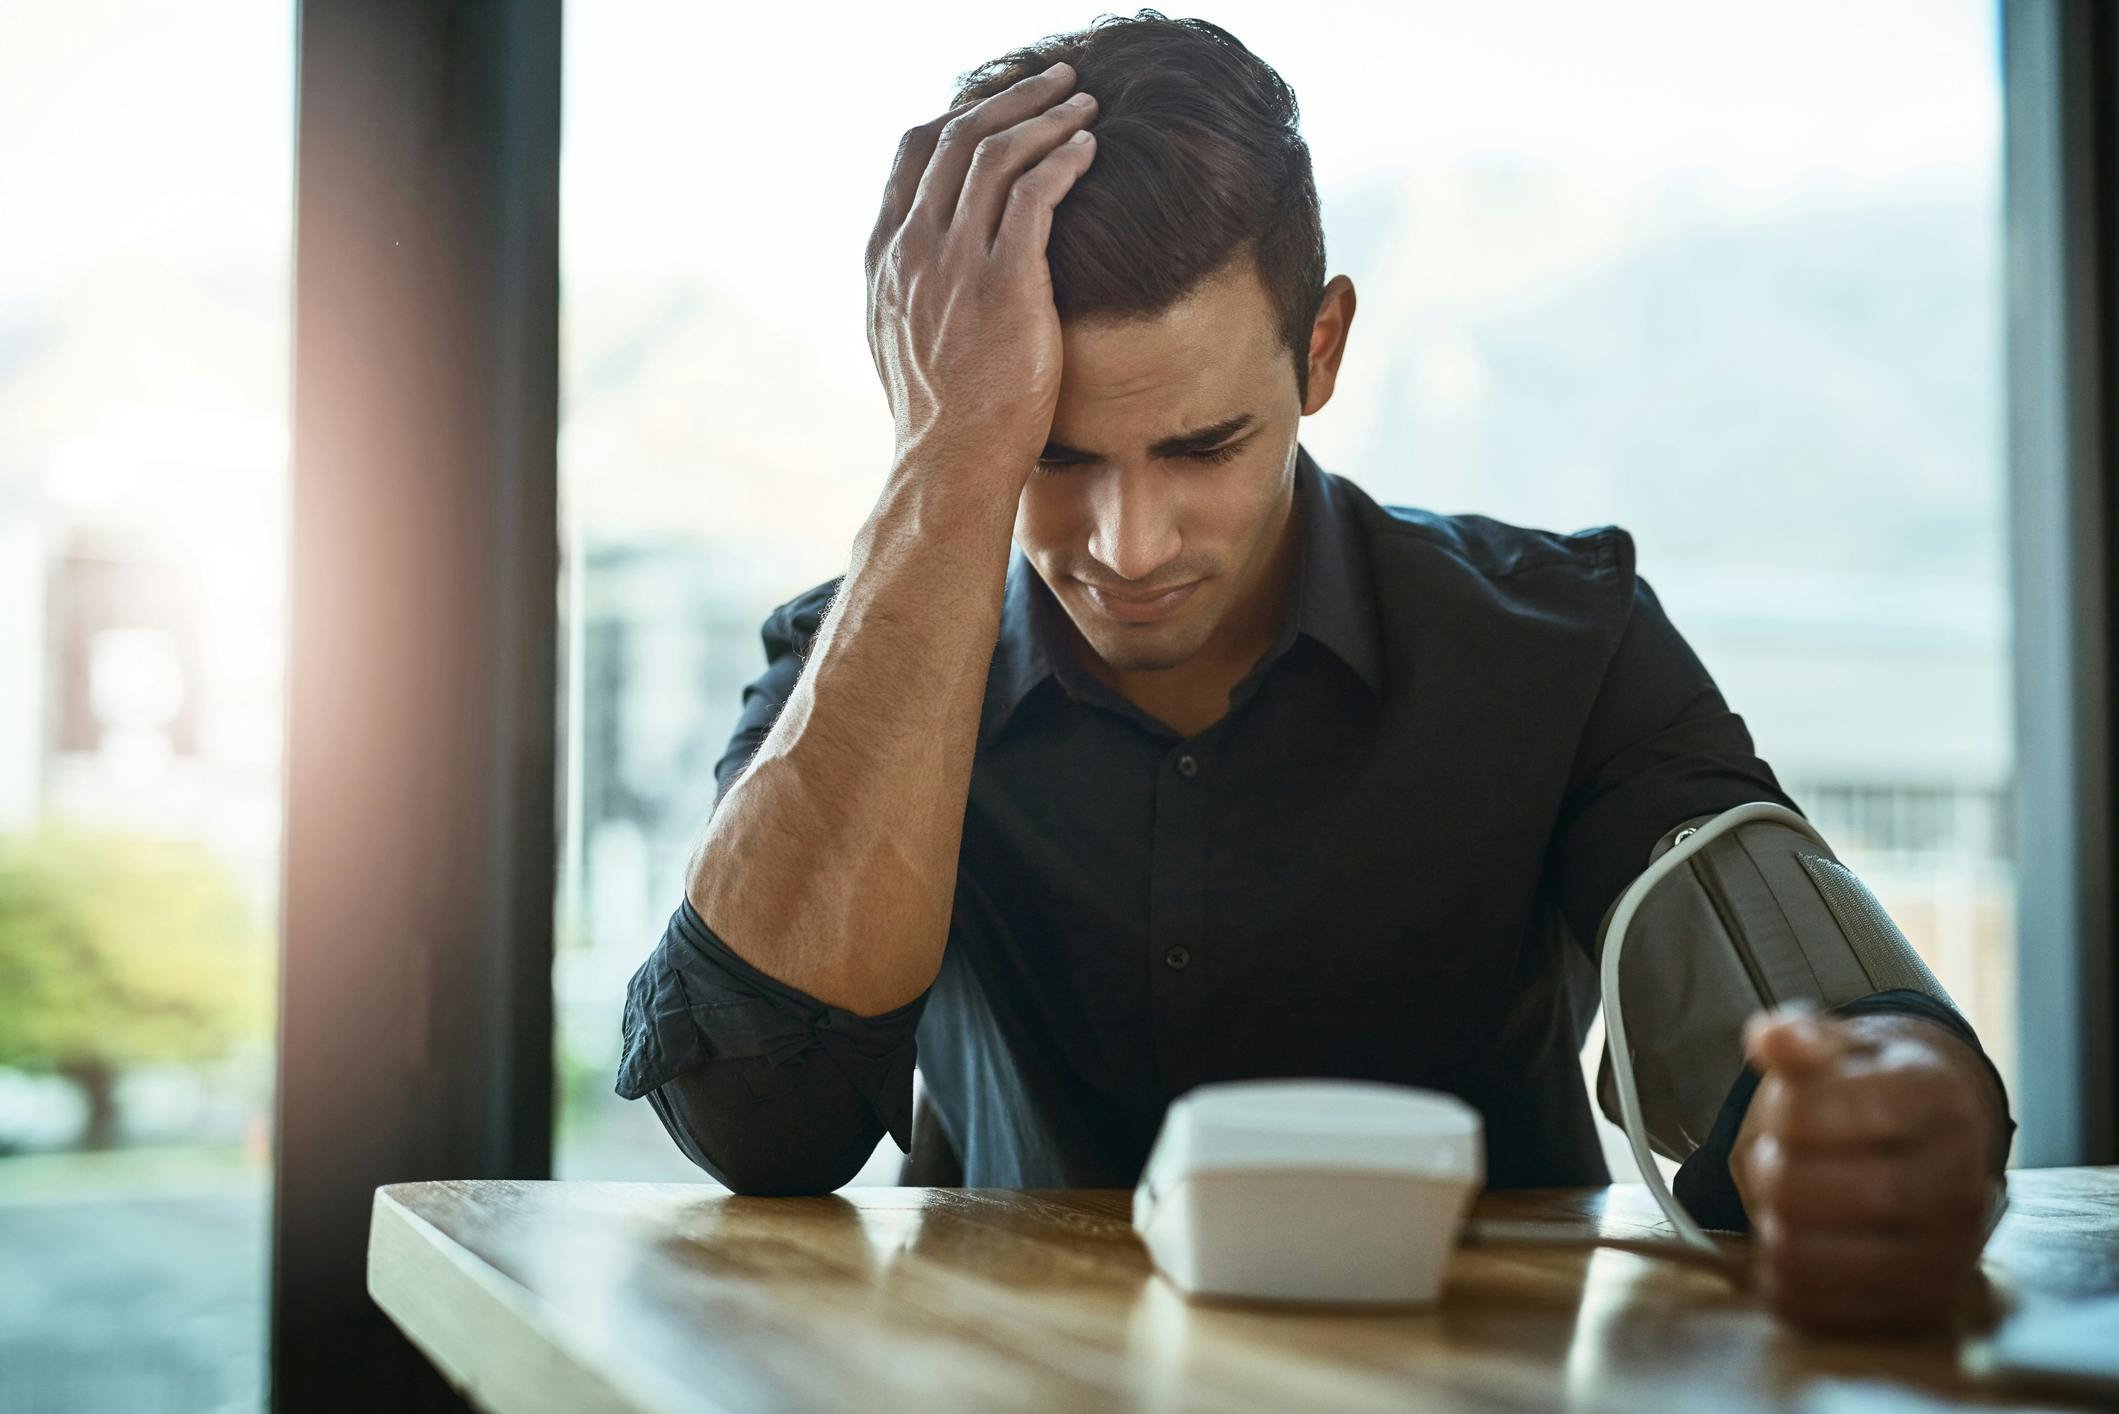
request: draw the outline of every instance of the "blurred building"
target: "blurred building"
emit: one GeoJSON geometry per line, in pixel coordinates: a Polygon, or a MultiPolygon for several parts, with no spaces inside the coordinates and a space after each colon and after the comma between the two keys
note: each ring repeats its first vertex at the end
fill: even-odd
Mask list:
{"type": "Polygon", "coordinates": [[[47,467],[0,483],[0,544],[7,592],[0,602],[0,671],[11,686],[0,709],[0,830],[27,832],[48,824],[201,841],[240,870],[262,910],[276,890],[281,692],[280,520],[283,459],[271,425],[199,428],[174,420],[149,429],[72,443],[47,467]]]}
{"type": "MultiPolygon", "coordinates": [[[[77,833],[105,839],[182,841],[203,846],[244,893],[261,939],[271,938],[278,880],[282,636],[280,580],[285,438],[270,420],[136,412],[94,433],[53,439],[33,461],[18,442],[0,464],[0,696],[0,834],[77,833]]],[[[270,1074],[269,1047],[261,1038],[216,1064],[147,1067],[118,1079],[119,1133],[127,1139],[233,1143],[259,1139],[270,1074]]],[[[0,1149],[66,1147],[80,1134],[81,1098],[55,1077],[8,1075],[0,1101],[0,1149]]],[[[261,987],[274,968],[263,942],[252,969],[261,987]]]]}

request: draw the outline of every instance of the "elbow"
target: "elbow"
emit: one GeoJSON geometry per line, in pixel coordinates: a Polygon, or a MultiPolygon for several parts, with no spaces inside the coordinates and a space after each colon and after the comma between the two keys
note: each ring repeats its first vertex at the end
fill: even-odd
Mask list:
{"type": "Polygon", "coordinates": [[[822,1159],[802,1154],[746,1155],[717,1161],[699,1153],[692,1156],[696,1163],[736,1195],[763,1197],[810,1197],[830,1194],[849,1183],[859,1172],[874,1149],[873,1144],[822,1159]]]}
{"type": "MultiPolygon", "coordinates": [[[[673,1079],[649,1093],[650,1102],[679,1150],[711,1177],[738,1195],[779,1197],[818,1196],[842,1188],[860,1172],[885,1131],[863,1102],[852,1105],[802,1105],[792,1093],[775,1102],[757,1103],[743,1078],[731,1074],[732,1064],[725,1062],[673,1079]]],[[[733,1064],[767,1065],[762,1059],[733,1064]]]]}

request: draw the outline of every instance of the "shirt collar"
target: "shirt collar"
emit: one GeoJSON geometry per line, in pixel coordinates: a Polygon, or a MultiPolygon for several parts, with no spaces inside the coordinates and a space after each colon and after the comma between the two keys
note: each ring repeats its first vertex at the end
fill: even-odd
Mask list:
{"type": "MultiPolygon", "coordinates": [[[[1293,495],[1301,517],[1302,550],[1276,642],[1244,684],[1254,681],[1302,635],[1316,640],[1340,658],[1375,696],[1382,693],[1381,644],[1364,533],[1344,486],[1325,473],[1298,443],[1293,495]]],[[[1065,612],[1025,555],[1016,548],[1007,571],[999,637],[988,678],[979,737],[981,746],[998,734],[1024,700],[1055,672],[1055,656],[1063,651],[1057,618],[1065,612]]]]}

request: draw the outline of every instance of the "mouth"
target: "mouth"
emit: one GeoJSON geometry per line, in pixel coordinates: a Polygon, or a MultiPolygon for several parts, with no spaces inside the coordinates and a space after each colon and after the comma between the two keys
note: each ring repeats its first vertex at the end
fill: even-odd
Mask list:
{"type": "Polygon", "coordinates": [[[1145,596],[1125,596],[1084,581],[1078,581],[1092,605],[1105,616],[1119,622],[1134,623],[1150,622],[1168,615],[1189,598],[1201,581],[1196,580],[1162,592],[1145,596]]]}

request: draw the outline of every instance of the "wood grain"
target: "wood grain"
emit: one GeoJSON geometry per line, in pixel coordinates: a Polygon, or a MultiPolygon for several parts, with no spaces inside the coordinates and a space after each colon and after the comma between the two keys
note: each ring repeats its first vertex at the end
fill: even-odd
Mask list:
{"type": "MultiPolygon", "coordinates": [[[[449,1182],[389,1186],[376,1193],[368,1279],[374,1299],[476,1404],[497,1413],[809,1409],[1534,1409],[1893,1410],[2039,1406],[1985,1392],[1959,1372],[1955,1341],[1823,1342],[1790,1333],[1713,1271],[1580,1243],[1593,1236],[1635,1242],[1669,1236],[1639,1187],[1485,1194],[1473,1214],[1489,1235],[1552,1237],[1554,1246],[1484,1241],[1457,1253],[1443,1300],[1428,1309],[1383,1311],[1188,1303],[1153,1271],[1130,1226],[1129,1192],[874,1188],[809,1199],[746,1199],[706,1186],[593,1183],[449,1182]]],[[[2119,1169],[2016,1170],[2010,1210],[1987,1249],[1986,1272],[2008,1301],[2031,1303],[2119,1290],[2119,1169]]]]}

